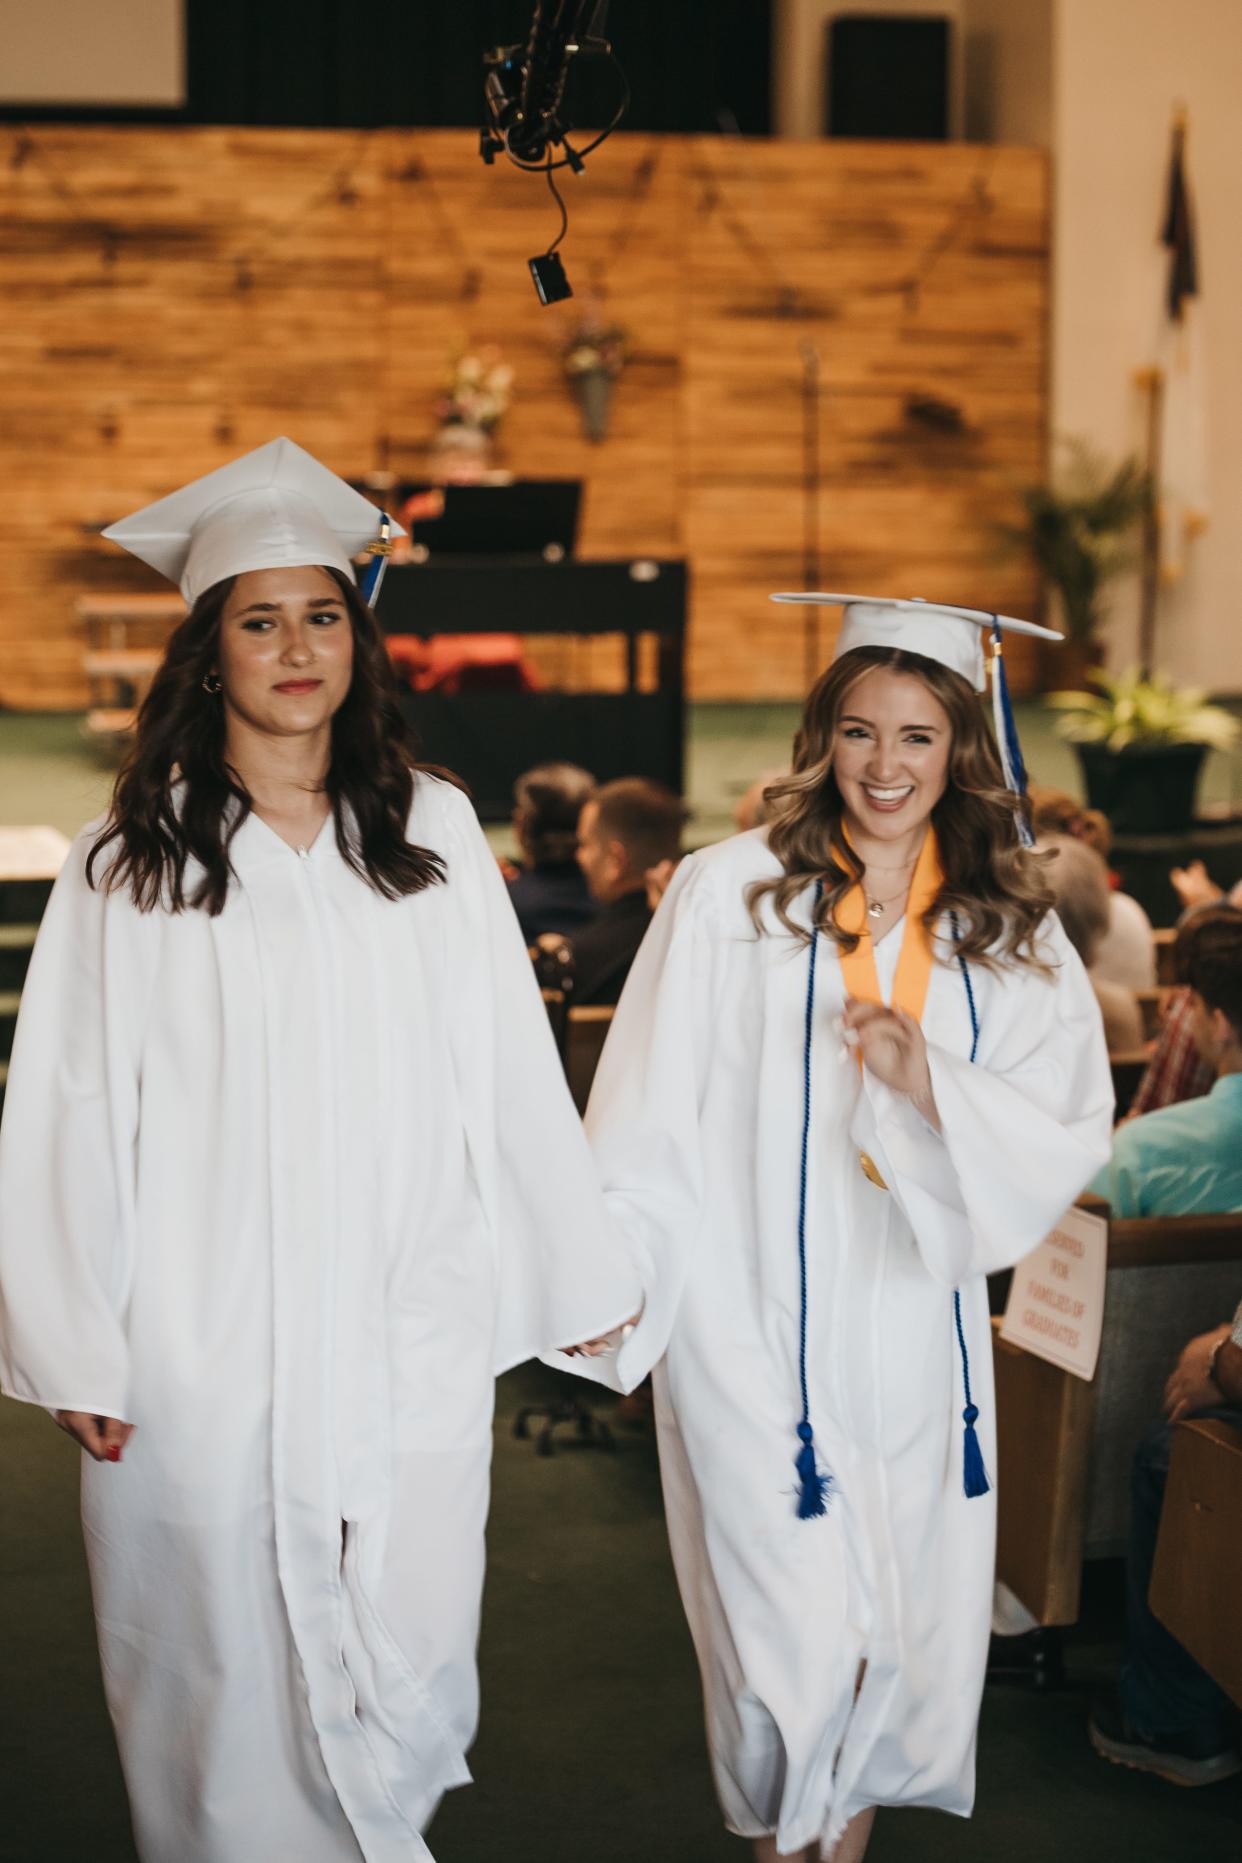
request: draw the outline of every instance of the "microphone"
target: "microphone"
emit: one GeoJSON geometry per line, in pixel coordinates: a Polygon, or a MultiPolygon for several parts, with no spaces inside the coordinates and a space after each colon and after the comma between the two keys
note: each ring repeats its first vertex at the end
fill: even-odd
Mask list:
{"type": "Polygon", "coordinates": [[[561,139],[559,118],[571,59],[579,46],[581,33],[593,0],[536,0],[530,33],[523,62],[517,108],[508,133],[508,150],[521,161],[535,163],[543,160],[550,144],[561,139]]]}

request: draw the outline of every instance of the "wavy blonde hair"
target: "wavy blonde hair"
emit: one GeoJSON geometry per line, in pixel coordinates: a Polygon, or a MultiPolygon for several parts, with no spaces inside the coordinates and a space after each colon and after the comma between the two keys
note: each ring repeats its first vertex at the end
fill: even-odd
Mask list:
{"type": "Polygon", "coordinates": [[[1037,930],[1054,902],[1041,871],[1044,859],[1019,845],[1015,819],[1022,805],[1006,788],[1000,760],[976,695],[964,678],[938,662],[900,649],[867,647],[850,650],[831,665],[810,692],[795,741],[792,771],[764,791],[769,811],[769,845],[784,870],[779,877],[752,883],[747,902],[757,930],[764,931],[760,907],[770,896],[779,923],[805,943],[811,934],[792,918],[790,908],[811,882],[823,882],[817,925],[846,953],[856,949],[859,937],[840,928],[835,914],[849,890],[865,876],[866,866],[847,841],[843,829],[844,803],[832,769],[833,740],[846,695],[863,675],[876,668],[917,677],[939,701],[948,716],[951,736],[947,786],[932,812],[945,880],[923,921],[931,933],[944,913],[955,912],[961,935],[954,952],[985,967],[997,968],[1001,959],[1046,971],[1035,944],[1037,930]]]}

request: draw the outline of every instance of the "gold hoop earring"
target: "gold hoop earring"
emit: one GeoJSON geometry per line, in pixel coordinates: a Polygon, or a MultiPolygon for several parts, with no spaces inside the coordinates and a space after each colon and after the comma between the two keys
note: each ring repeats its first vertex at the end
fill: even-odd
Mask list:
{"type": "Polygon", "coordinates": [[[201,683],[204,692],[213,696],[218,695],[222,689],[222,681],[219,675],[214,673],[206,674],[201,683]]]}

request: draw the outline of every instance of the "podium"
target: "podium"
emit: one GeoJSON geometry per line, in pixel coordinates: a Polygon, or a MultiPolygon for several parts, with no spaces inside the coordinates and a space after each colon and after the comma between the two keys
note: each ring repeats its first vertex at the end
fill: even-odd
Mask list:
{"type": "Polygon", "coordinates": [[[566,760],[588,768],[601,783],[622,776],[648,776],[681,794],[684,775],[684,645],[688,578],[685,562],[654,559],[546,562],[532,557],[432,558],[425,562],[390,565],[378,598],[377,617],[386,634],[422,637],[502,633],[520,636],[619,636],[624,644],[625,684],[621,692],[513,691],[405,692],[401,700],[426,761],[451,767],[468,784],[483,820],[509,819],[514,781],[525,769],[550,760],[566,760]],[[639,645],[645,635],[655,640],[655,689],[643,690],[639,679],[639,645]]]}

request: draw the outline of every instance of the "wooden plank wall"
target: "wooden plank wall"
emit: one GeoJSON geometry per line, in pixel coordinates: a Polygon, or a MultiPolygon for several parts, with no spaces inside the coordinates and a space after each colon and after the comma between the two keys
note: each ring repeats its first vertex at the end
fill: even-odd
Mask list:
{"type": "MultiPolygon", "coordinates": [[[[565,188],[573,214],[564,253],[578,299],[541,310],[524,264],[555,232],[558,216],[541,178],[481,165],[466,132],[317,132],[41,127],[0,132],[0,704],[57,707],[83,703],[74,597],[89,591],[159,586],[86,531],[284,431],[345,475],[424,469],[437,382],[454,350],[495,342],[516,369],[516,396],[499,444],[499,463],[525,474],[583,476],[585,555],[687,554],[694,574],[689,683],[696,698],[794,697],[803,690],[803,614],[766,603],[769,589],[799,585],[803,557],[801,357],[808,343],[819,353],[822,480],[817,513],[824,583],[1036,613],[1039,591],[1024,566],[997,558],[991,528],[1043,461],[1048,255],[1046,160],[1035,150],[615,136],[565,188]],[[615,392],[610,439],[588,444],[562,376],[559,349],[590,292],[630,331],[631,360],[615,392]]],[[[827,653],[836,616],[824,613],[819,656],[827,653]]],[[[1013,666],[1020,685],[1036,674],[1029,659],[1013,666]]]]}

